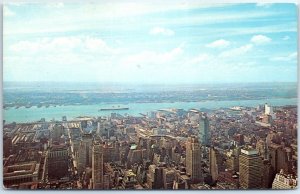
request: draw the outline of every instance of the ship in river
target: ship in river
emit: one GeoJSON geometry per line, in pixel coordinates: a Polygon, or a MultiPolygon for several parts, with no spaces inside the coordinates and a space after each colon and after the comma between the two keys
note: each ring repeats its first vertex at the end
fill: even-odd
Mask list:
{"type": "Polygon", "coordinates": [[[119,107],[111,106],[113,107],[106,108],[102,108],[97,111],[104,111],[117,110],[129,110],[129,108],[127,107],[123,107],[117,106],[119,107]]]}

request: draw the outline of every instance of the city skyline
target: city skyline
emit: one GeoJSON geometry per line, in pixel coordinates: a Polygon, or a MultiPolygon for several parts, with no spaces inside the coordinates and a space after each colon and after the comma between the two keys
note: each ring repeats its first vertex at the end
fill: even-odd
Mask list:
{"type": "Polygon", "coordinates": [[[128,1],[120,3],[114,2],[110,3],[104,2],[97,4],[70,4],[66,3],[40,4],[5,4],[4,9],[4,46],[4,62],[3,71],[4,81],[29,81],[105,82],[167,84],[213,83],[232,82],[297,82],[297,10],[295,4],[201,4],[194,1],[188,2],[182,1],[158,3],[128,1]],[[30,24],[30,28],[25,27],[30,24]]]}
{"type": "Polygon", "coordinates": [[[3,184],[5,188],[14,189],[64,189],[131,190],[135,189],[158,190],[207,190],[282,189],[297,189],[297,106],[290,105],[273,107],[266,104],[261,104],[256,107],[233,107],[202,112],[194,108],[188,110],[172,108],[153,111],[138,116],[127,116],[113,111],[108,117],[79,117],[70,120],[66,115],[59,120],[46,121],[44,117],[38,122],[16,123],[9,123],[4,125],[3,136],[4,145],[3,150],[4,167],[3,184]]]}

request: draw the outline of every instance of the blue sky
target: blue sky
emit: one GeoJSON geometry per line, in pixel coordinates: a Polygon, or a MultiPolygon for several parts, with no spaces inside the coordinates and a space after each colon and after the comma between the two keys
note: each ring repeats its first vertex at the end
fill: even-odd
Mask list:
{"type": "Polygon", "coordinates": [[[5,81],[59,81],[78,82],[167,83],[213,83],[236,82],[297,82],[297,9],[295,4],[202,4],[197,1],[181,1],[158,2],[148,1],[142,2],[136,1],[92,3],[80,4],[55,3],[51,4],[8,4],[4,6],[4,39],[4,65],[3,72],[5,81]]]}

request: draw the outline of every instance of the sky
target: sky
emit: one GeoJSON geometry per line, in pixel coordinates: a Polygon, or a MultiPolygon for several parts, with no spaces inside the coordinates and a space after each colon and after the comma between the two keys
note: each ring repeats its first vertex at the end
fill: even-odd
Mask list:
{"type": "Polygon", "coordinates": [[[3,81],[19,81],[24,82],[39,81],[80,82],[90,82],[107,83],[105,82],[170,84],[187,83],[220,83],[271,82],[297,82],[297,8],[295,4],[216,4],[210,5],[191,0],[177,0],[165,2],[153,1],[134,1],[105,1],[96,4],[90,3],[66,3],[38,4],[14,3],[3,5],[3,81]]]}

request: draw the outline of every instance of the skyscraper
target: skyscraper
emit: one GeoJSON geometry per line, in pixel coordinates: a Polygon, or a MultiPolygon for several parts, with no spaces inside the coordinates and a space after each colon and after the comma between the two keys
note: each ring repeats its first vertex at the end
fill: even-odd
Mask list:
{"type": "Polygon", "coordinates": [[[262,187],[263,189],[267,189],[272,187],[272,182],[274,178],[275,174],[274,176],[274,171],[272,166],[271,165],[270,161],[266,160],[263,160],[262,169],[262,187]]]}
{"type": "Polygon", "coordinates": [[[92,135],[90,134],[83,134],[82,140],[80,144],[79,151],[78,166],[79,170],[78,168],[79,173],[82,173],[85,169],[87,167],[92,167],[92,135]]]}
{"type": "Polygon", "coordinates": [[[209,121],[207,116],[205,115],[204,115],[200,117],[199,124],[199,141],[202,145],[207,146],[209,145],[209,121]]]}
{"type": "Polygon", "coordinates": [[[202,157],[201,154],[202,154],[201,150],[201,146],[196,136],[192,136],[188,138],[188,142],[186,144],[186,171],[189,176],[190,174],[191,180],[194,183],[198,183],[203,181],[202,171],[201,164],[202,157]]]}
{"type": "Polygon", "coordinates": [[[64,128],[63,126],[59,124],[55,124],[52,129],[51,132],[51,136],[52,142],[59,142],[61,137],[64,133],[64,128]]]}
{"type": "Polygon", "coordinates": [[[273,107],[269,106],[266,102],[265,107],[265,114],[268,115],[272,115],[273,113],[273,107]]]}
{"type": "Polygon", "coordinates": [[[95,143],[93,146],[92,155],[92,173],[93,189],[103,189],[103,151],[103,145],[99,143],[95,143]]]}
{"type": "Polygon", "coordinates": [[[83,144],[86,151],[86,166],[87,166],[91,167],[92,163],[92,148],[91,150],[92,146],[92,135],[90,134],[84,134],[83,137],[83,144]]]}
{"type": "Polygon", "coordinates": [[[165,168],[164,170],[163,168],[163,179],[164,189],[172,189],[173,187],[173,183],[175,179],[176,173],[177,172],[173,169],[169,168],[165,168]]]}
{"type": "Polygon", "coordinates": [[[224,170],[225,170],[223,163],[223,158],[221,154],[218,150],[214,148],[210,148],[209,156],[209,160],[210,166],[209,164],[210,169],[210,173],[212,177],[213,182],[215,182],[217,180],[219,173],[220,172],[224,170]]]}
{"type": "Polygon", "coordinates": [[[150,189],[162,189],[164,187],[163,178],[163,171],[164,167],[160,166],[152,165],[149,166],[149,171],[147,175],[147,182],[150,189]]]}
{"type": "Polygon", "coordinates": [[[249,148],[245,148],[241,150],[241,153],[239,157],[239,165],[240,175],[239,179],[240,183],[240,187],[243,189],[257,189],[261,188],[261,184],[262,174],[261,170],[262,168],[262,160],[260,156],[258,155],[258,151],[255,149],[249,148]]]}

